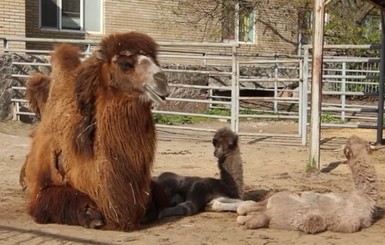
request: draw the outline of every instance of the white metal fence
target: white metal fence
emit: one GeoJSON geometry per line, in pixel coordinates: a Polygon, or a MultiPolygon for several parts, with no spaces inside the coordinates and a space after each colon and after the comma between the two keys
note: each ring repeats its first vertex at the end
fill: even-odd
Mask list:
{"type": "MultiPolygon", "coordinates": [[[[281,56],[259,57],[239,53],[238,45],[230,43],[200,43],[160,42],[159,60],[170,77],[174,79],[169,83],[172,90],[167,105],[154,109],[155,118],[159,120],[157,126],[169,130],[208,132],[214,131],[222,124],[230,127],[241,135],[270,139],[278,139],[276,143],[299,144],[306,144],[309,105],[308,100],[311,81],[311,47],[305,45],[302,56],[281,56]],[[161,120],[168,116],[182,118],[180,122],[171,124],[161,120]],[[288,122],[281,127],[273,127],[278,122],[288,122]],[[264,125],[263,129],[258,127],[259,123],[264,125]],[[211,128],[209,122],[215,122],[211,128]]],[[[322,126],[376,128],[376,101],[378,97],[378,88],[379,60],[376,54],[372,57],[354,57],[340,54],[341,50],[354,49],[368,50],[373,46],[325,46],[325,50],[331,51],[324,58],[322,126]]],[[[98,43],[74,40],[16,38],[3,38],[4,52],[21,54],[48,55],[49,50],[29,49],[14,49],[11,44],[19,42],[31,44],[36,43],[56,43],[65,42],[84,46],[84,56],[90,55],[98,43]]],[[[32,115],[32,113],[20,109],[26,101],[23,97],[11,99],[14,104],[14,120],[23,115],[32,115]]],[[[25,66],[46,67],[51,66],[47,62],[14,61],[12,65],[20,67],[21,71],[25,66]]],[[[20,81],[20,86],[13,86],[14,90],[23,92],[25,88],[25,81],[29,73],[11,75],[20,81]]]]}

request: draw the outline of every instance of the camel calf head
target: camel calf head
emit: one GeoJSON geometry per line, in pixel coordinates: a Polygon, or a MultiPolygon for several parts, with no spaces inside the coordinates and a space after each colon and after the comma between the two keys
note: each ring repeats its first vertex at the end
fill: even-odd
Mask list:
{"type": "Polygon", "coordinates": [[[100,47],[95,53],[96,57],[103,63],[109,77],[105,80],[109,83],[107,86],[121,92],[127,92],[133,95],[138,95],[145,99],[158,103],[163,102],[169,94],[169,90],[166,77],[159,65],[157,58],[157,54],[158,46],[152,38],[144,34],[135,32],[121,33],[110,35],[102,40],[100,47]]]}
{"type": "Polygon", "coordinates": [[[370,144],[366,141],[362,139],[355,135],[353,135],[348,139],[347,143],[344,148],[344,153],[346,157],[348,160],[352,160],[360,156],[368,155],[371,151],[371,149],[370,144]]]}
{"type": "Polygon", "coordinates": [[[228,128],[222,128],[218,130],[217,131],[213,138],[212,142],[215,149],[214,152],[214,156],[218,158],[219,159],[224,157],[228,154],[232,152],[238,145],[238,135],[233,132],[228,128]]]}

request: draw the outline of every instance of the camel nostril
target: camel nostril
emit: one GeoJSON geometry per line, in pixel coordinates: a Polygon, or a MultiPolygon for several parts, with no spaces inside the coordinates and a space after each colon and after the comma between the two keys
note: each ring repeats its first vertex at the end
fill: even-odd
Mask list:
{"type": "Polygon", "coordinates": [[[168,88],[167,78],[164,72],[161,71],[156,73],[153,76],[156,82],[157,92],[164,97],[168,97],[170,95],[169,86],[168,88]]]}
{"type": "Polygon", "coordinates": [[[163,82],[167,82],[167,78],[164,72],[158,72],[154,74],[154,78],[158,81],[163,82]]]}

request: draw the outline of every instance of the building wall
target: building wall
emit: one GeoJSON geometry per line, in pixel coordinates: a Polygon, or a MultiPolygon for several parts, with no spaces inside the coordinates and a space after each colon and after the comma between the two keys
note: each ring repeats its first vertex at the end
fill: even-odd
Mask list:
{"type": "MultiPolygon", "coordinates": [[[[25,0],[0,0],[0,37],[13,36],[19,36],[24,37],[26,28],[25,23],[25,0]]],[[[12,48],[21,48],[25,45],[21,44],[17,44],[12,48]]],[[[1,50],[3,48],[2,43],[0,49],[1,50]]]]}
{"type": "Polygon", "coordinates": [[[286,0],[271,0],[269,1],[265,1],[261,8],[257,10],[256,23],[256,41],[255,50],[260,53],[295,54],[297,49],[298,33],[299,28],[298,23],[298,10],[291,6],[290,2],[286,0]]]}
{"type": "MultiPolygon", "coordinates": [[[[221,26],[219,21],[215,18],[211,20],[203,18],[192,25],[188,25],[186,19],[194,15],[187,9],[181,9],[181,13],[175,16],[174,12],[178,7],[178,2],[169,0],[103,0],[103,7],[104,16],[103,21],[103,33],[100,34],[64,31],[49,31],[39,29],[39,11],[38,0],[27,1],[27,10],[26,37],[54,38],[86,39],[100,39],[101,35],[117,32],[137,31],[146,33],[152,36],[156,41],[194,41],[221,42],[221,26]]],[[[243,44],[241,50],[247,52],[251,52],[259,55],[276,53],[295,54],[297,46],[298,18],[298,14],[295,8],[291,7],[287,0],[271,0],[269,1],[261,1],[261,6],[257,9],[256,18],[256,44],[243,44]]],[[[210,7],[210,1],[207,1],[207,7],[210,7]]]]}

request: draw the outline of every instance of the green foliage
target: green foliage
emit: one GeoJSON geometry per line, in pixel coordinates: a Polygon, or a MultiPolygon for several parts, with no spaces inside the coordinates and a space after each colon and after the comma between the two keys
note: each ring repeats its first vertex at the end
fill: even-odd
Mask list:
{"type": "MultiPolygon", "coordinates": [[[[338,1],[332,1],[326,6],[325,10],[327,18],[324,28],[324,40],[325,44],[378,44],[381,40],[381,34],[380,27],[381,21],[379,9],[374,7],[369,1],[361,0],[352,1],[346,0],[340,0],[338,1]]],[[[313,24],[308,22],[311,21],[310,14],[313,10],[313,3],[310,3],[305,0],[300,2],[303,4],[303,9],[307,10],[303,13],[304,18],[299,21],[303,22],[302,26],[302,30],[306,37],[307,43],[311,43],[312,29],[310,28],[313,24]]],[[[353,55],[366,55],[364,50],[355,50],[353,55]]]]}
{"type": "Polygon", "coordinates": [[[211,115],[229,116],[231,115],[231,110],[229,109],[213,108],[211,108],[207,110],[204,113],[204,114],[211,115]]]}
{"type": "Polygon", "coordinates": [[[168,115],[158,114],[154,114],[154,119],[155,123],[160,124],[166,125],[185,124],[191,124],[193,123],[193,119],[191,116],[179,115],[168,115]]]}
{"type": "Polygon", "coordinates": [[[320,119],[322,123],[343,123],[344,121],[339,118],[331,113],[329,112],[324,112],[323,114],[322,112],[321,118],[322,119],[320,119]]]}
{"type": "Polygon", "coordinates": [[[318,171],[317,166],[315,159],[313,159],[309,160],[309,161],[305,167],[305,171],[308,173],[316,172],[318,171]]]}

